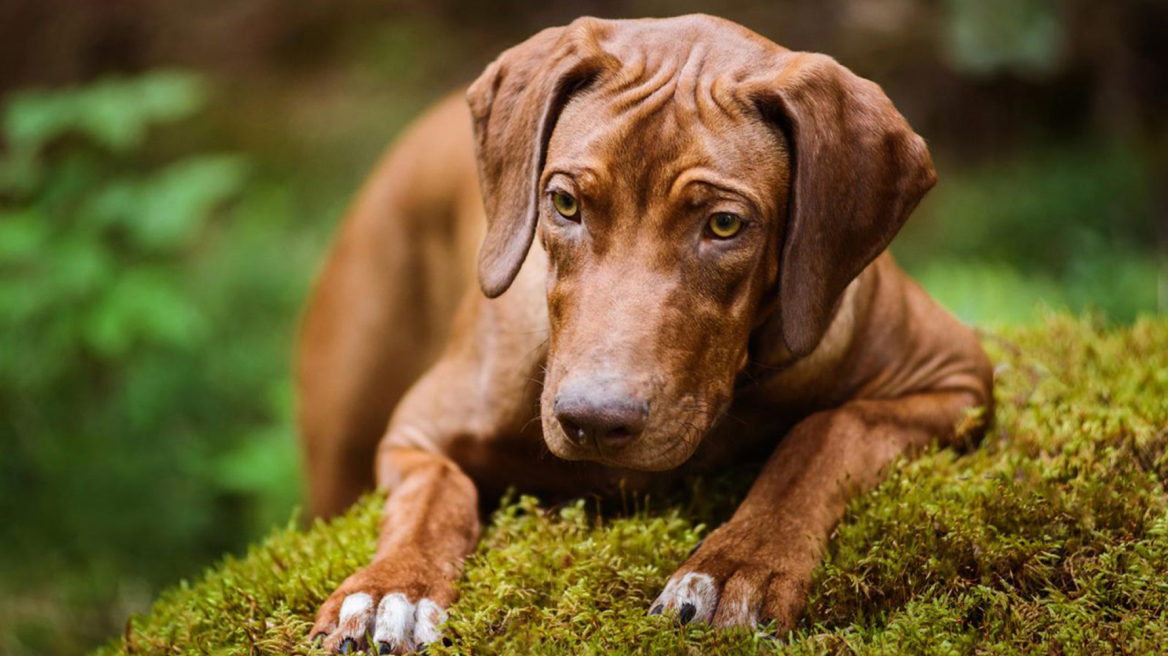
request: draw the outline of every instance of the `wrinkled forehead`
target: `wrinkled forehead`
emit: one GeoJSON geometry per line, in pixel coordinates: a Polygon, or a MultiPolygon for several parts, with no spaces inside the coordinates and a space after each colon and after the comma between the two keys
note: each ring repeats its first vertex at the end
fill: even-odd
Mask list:
{"type": "Polygon", "coordinates": [[[777,128],[763,120],[757,109],[736,94],[734,75],[685,59],[622,68],[619,74],[605,78],[572,98],[564,109],[552,133],[545,171],[583,167],[600,173],[600,183],[644,192],[666,192],[689,173],[753,190],[754,195],[773,199],[775,187],[787,182],[787,157],[785,139],[777,128]]]}

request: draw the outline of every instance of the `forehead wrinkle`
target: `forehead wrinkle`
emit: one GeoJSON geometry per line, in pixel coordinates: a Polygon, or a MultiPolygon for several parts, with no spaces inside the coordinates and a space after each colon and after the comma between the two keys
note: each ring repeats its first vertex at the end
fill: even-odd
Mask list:
{"type": "Polygon", "coordinates": [[[642,62],[638,67],[629,70],[627,75],[621,75],[615,88],[606,91],[602,89],[601,93],[611,97],[610,103],[618,117],[623,114],[632,114],[634,118],[639,115],[659,110],[670,91],[677,83],[675,62],[667,61],[666,54],[650,51],[646,54],[638,50],[638,62],[642,62]]]}
{"type": "Polygon", "coordinates": [[[615,93],[618,94],[628,89],[641,80],[649,64],[648,57],[644,51],[640,50],[635,50],[631,60],[622,63],[611,83],[615,88],[615,93]]]}
{"type": "Polygon", "coordinates": [[[708,113],[713,114],[719,111],[735,119],[741,119],[744,107],[738,96],[737,91],[739,87],[737,76],[725,73],[720,73],[709,77],[703,87],[704,91],[699,97],[708,113]]]}
{"type": "Polygon", "coordinates": [[[705,61],[707,48],[706,44],[699,42],[689,49],[685,60],[676,77],[674,100],[679,108],[686,111],[701,112],[698,96],[701,92],[701,75],[705,61]]]}
{"type": "Polygon", "coordinates": [[[600,87],[601,94],[610,96],[615,105],[634,104],[650,93],[663,83],[666,72],[661,65],[661,54],[652,52],[646,52],[638,50],[631,66],[622,65],[620,72],[611,84],[605,84],[600,87]]]}
{"type": "Polygon", "coordinates": [[[668,102],[675,94],[677,79],[668,68],[663,67],[658,69],[657,73],[643,84],[621,95],[614,104],[616,119],[627,118],[630,125],[662,110],[668,102]]]}

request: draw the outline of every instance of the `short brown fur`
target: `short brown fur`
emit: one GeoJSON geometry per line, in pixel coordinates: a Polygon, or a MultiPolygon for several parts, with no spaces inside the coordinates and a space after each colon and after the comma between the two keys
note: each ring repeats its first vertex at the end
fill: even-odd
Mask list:
{"type": "Polygon", "coordinates": [[[480,533],[479,494],[490,499],[508,487],[557,496],[666,485],[684,473],[717,471],[735,461],[770,453],[756,482],[732,518],[709,536],[670,581],[698,573],[711,583],[705,606],[667,588],[657,609],[729,626],[774,619],[781,631],[793,626],[831,530],[851,497],[880,483],[889,463],[936,440],[948,445],[977,437],[956,430],[974,408],[992,411],[992,370],[972,331],[954,320],[896,267],[886,247],[935,178],[927,149],[880,89],[823,55],[790,52],[733,23],[705,16],[633,21],[581,20],[545,31],[500,56],[467,91],[470,113],[456,96],[443,101],[398,141],[357,198],[315,289],[305,320],[300,353],[300,410],[314,511],[325,516],[340,511],[374,482],[388,493],[377,555],[370,566],[352,575],[320,609],[314,630],[334,651],[359,646],[363,638],[341,625],[339,611],[346,596],[362,591],[376,600],[392,592],[449,606],[461,565],[480,533]],[[630,440],[584,440],[563,426],[565,395],[616,391],[645,405],[643,422],[630,440]],[[743,216],[743,229],[732,240],[711,239],[705,221],[716,211],[743,216]],[[549,199],[557,191],[579,199],[579,220],[561,218],[549,199]]]}

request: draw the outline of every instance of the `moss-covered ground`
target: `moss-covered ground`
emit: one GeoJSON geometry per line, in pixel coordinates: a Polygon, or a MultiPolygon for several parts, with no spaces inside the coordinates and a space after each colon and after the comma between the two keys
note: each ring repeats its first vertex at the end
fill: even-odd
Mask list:
{"type": "MultiPolygon", "coordinates": [[[[446,628],[450,644],[432,647],[430,654],[939,654],[1163,654],[1168,648],[1168,431],[1168,318],[1160,317],[1109,331],[1090,318],[1055,316],[1038,326],[985,333],[984,342],[998,366],[996,423],[982,444],[965,453],[934,449],[913,462],[900,463],[878,490],[853,502],[815,579],[806,615],[797,630],[780,641],[763,632],[718,632],[700,626],[676,627],[668,618],[644,616],[648,602],[705,531],[728,513],[743,488],[744,471],[694,483],[675,499],[627,499],[626,508],[596,507],[592,500],[549,509],[526,497],[506,501],[471,559],[446,628]]],[[[278,530],[242,558],[227,558],[194,583],[183,583],[164,594],[148,614],[133,619],[103,654],[314,654],[305,639],[316,605],[348,574],[365,563],[374,546],[378,499],[370,497],[333,522],[278,530]]]]}

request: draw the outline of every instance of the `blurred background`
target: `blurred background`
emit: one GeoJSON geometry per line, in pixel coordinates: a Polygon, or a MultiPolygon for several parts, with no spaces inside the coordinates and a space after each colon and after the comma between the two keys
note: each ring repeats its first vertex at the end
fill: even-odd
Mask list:
{"type": "Polygon", "coordinates": [[[1117,324],[1168,306],[1168,3],[1034,0],[730,0],[714,5],[658,0],[459,4],[451,0],[348,0],[342,4],[275,0],[0,0],[0,654],[79,653],[120,632],[129,613],[145,610],[158,590],[195,575],[224,553],[238,553],[276,524],[300,521],[301,482],[294,426],[290,364],[299,306],[346,204],[389,140],[429,102],[472,79],[498,52],[542,28],[582,16],[657,16],[702,11],[727,16],[791,48],[826,52],[882,86],[931,147],[941,179],[893,248],[903,264],[954,312],[981,326],[1035,321],[1046,308],[1088,311],[1117,324]]]}

